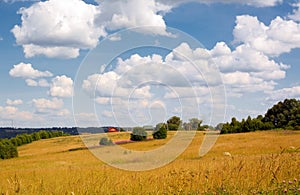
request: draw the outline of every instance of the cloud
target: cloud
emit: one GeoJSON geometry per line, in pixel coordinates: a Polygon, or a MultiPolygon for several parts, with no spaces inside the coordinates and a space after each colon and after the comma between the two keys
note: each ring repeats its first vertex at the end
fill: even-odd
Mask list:
{"type": "Polygon", "coordinates": [[[20,99],[15,100],[7,99],[6,104],[9,106],[14,106],[23,104],[23,101],[20,99]]]}
{"type": "Polygon", "coordinates": [[[283,99],[290,98],[295,98],[299,99],[300,97],[300,86],[295,86],[293,87],[280,89],[272,91],[269,93],[269,97],[266,99],[269,101],[282,101],[283,99]]]}
{"type": "Polygon", "coordinates": [[[32,102],[34,107],[38,113],[50,113],[54,111],[58,111],[63,107],[64,103],[61,99],[55,98],[53,98],[50,100],[43,98],[39,98],[41,99],[33,99],[32,102]]]}
{"type": "Polygon", "coordinates": [[[232,3],[241,4],[258,7],[265,7],[274,6],[279,4],[283,2],[283,0],[246,0],[242,1],[238,0],[158,0],[158,2],[160,2],[164,4],[175,6],[177,6],[181,4],[192,2],[209,4],[214,3],[224,3],[228,4],[232,3]]]}
{"type": "Polygon", "coordinates": [[[18,2],[36,2],[41,0],[1,0],[5,3],[10,3],[10,4],[18,2]]]}
{"type": "Polygon", "coordinates": [[[71,114],[69,110],[67,109],[63,109],[57,112],[57,116],[64,117],[65,116],[69,116],[71,114]]]}
{"type": "Polygon", "coordinates": [[[109,104],[111,100],[110,98],[103,97],[99,97],[94,100],[99,104],[109,104]]]}
{"type": "Polygon", "coordinates": [[[82,112],[78,113],[75,113],[74,116],[77,128],[78,127],[84,127],[99,126],[99,122],[97,118],[97,115],[95,113],[91,113],[82,112]]]}
{"type": "Polygon", "coordinates": [[[42,46],[31,44],[25,44],[27,45],[23,45],[23,48],[25,55],[26,58],[29,58],[40,55],[43,55],[49,58],[64,58],[66,59],[71,58],[75,58],[79,56],[79,52],[81,50],[78,48],[71,47],[57,46],[51,47],[53,46],[42,46]]]}
{"type": "Polygon", "coordinates": [[[0,105],[0,118],[2,119],[19,120],[21,121],[28,120],[32,119],[33,116],[32,113],[28,112],[19,111],[19,109],[15,107],[11,106],[1,107],[0,105]]]}
{"type": "MultiPolygon", "coordinates": [[[[235,3],[258,7],[273,6],[283,2],[280,0],[269,0],[265,1],[261,0],[245,0],[247,1],[231,0],[228,1],[220,0],[129,0],[125,1],[121,0],[98,0],[98,5],[94,5],[86,3],[82,0],[48,0],[46,1],[40,1],[27,8],[21,8],[18,13],[21,14],[21,24],[13,26],[12,32],[16,39],[16,43],[22,46],[26,57],[29,58],[36,56],[41,55],[51,58],[75,58],[79,56],[82,49],[90,49],[95,48],[99,40],[105,37],[111,32],[127,28],[143,33],[167,36],[172,36],[167,32],[167,28],[164,15],[169,12],[174,8],[184,3],[190,2],[203,3],[235,3]],[[135,27],[141,27],[142,25],[144,28],[135,29],[135,27]]],[[[117,41],[121,37],[111,37],[111,41],[117,41]]],[[[8,0],[5,1],[12,2],[8,0]]]]}
{"type": "MultiPolygon", "coordinates": [[[[205,94],[210,94],[209,89],[224,84],[226,85],[228,96],[235,97],[240,97],[247,93],[252,93],[261,92],[268,93],[273,90],[277,84],[275,81],[286,78],[286,71],[291,66],[277,62],[267,55],[250,47],[247,43],[238,46],[232,50],[223,42],[219,42],[210,50],[202,48],[198,48],[192,49],[187,43],[183,43],[177,47],[164,58],[156,54],[143,57],[137,54],[135,54],[124,60],[118,59],[114,70],[109,72],[89,76],[83,83],[83,89],[87,92],[98,97],[129,97],[130,93],[133,96],[140,91],[145,99],[153,97],[152,88],[140,88],[134,91],[137,84],[141,84],[153,81],[164,84],[176,90],[165,94],[165,97],[184,98],[189,98],[196,95],[203,98],[205,94]]],[[[138,99],[142,97],[137,94],[138,99]]]]}
{"type": "Polygon", "coordinates": [[[15,77],[20,77],[26,79],[33,79],[41,77],[51,77],[54,75],[51,72],[47,71],[42,72],[42,71],[37,70],[32,67],[32,64],[26,64],[22,62],[14,66],[9,72],[10,76],[15,77]]]}
{"type": "Polygon", "coordinates": [[[111,118],[114,116],[113,112],[105,110],[105,111],[102,112],[102,116],[104,117],[111,118]]]}
{"type": "Polygon", "coordinates": [[[110,36],[108,37],[110,41],[118,41],[122,40],[122,39],[121,35],[112,35],[114,36],[110,36]]]}
{"type": "Polygon", "coordinates": [[[272,81],[267,81],[261,78],[256,78],[258,77],[251,76],[251,74],[244,72],[231,72],[233,73],[229,73],[223,74],[224,83],[226,87],[227,95],[227,96],[232,97],[242,97],[245,93],[249,93],[262,92],[267,93],[273,90],[277,83],[271,80],[272,81]]]}
{"type": "Polygon", "coordinates": [[[283,19],[279,16],[272,20],[269,26],[267,26],[263,23],[259,21],[257,17],[246,15],[240,15],[242,16],[237,16],[235,29],[233,34],[236,42],[245,44],[252,48],[269,56],[278,56],[284,53],[287,53],[296,48],[300,48],[300,24],[297,23],[291,20],[287,20],[283,19]]]}
{"type": "Polygon", "coordinates": [[[300,20],[300,2],[293,4],[293,6],[295,9],[294,8],[293,13],[288,15],[288,19],[289,18],[295,21],[299,22],[300,20]]]}
{"type": "MultiPolygon", "coordinates": [[[[21,25],[15,25],[12,31],[16,39],[16,43],[22,46],[26,57],[29,58],[39,55],[43,55],[50,58],[77,58],[81,49],[91,49],[96,47],[99,39],[107,36],[107,31],[117,30],[125,28],[133,28],[139,26],[154,26],[158,28],[145,28],[142,33],[148,33],[164,35],[169,35],[166,31],[166,25],[162,15],[171,8],[153,0],[110,1],[106,0],[99,2],[98,6],[88,4],[81,0],[66,0],[62,2],[61,0],[47,0],[49,1],[38,2],[27,8],[20,9],[18,13],[22,15],[21,19],[22,21],[21,25]]],[[[112,40],[119,40],[119,37],[113,37],[112,40]]]]}
{"type": "Polygon", "coordinates": [[[40,87],[49,87],[50,85],[47,80],[43,79],[39,79],[38,81],[31,79],[26,79],[25,81],[28,86],[35,87],[39,86],[40,87]]]}
{"type": "Polygon", "coordinates": [[[94,21],[95,14],[99,13],[96,6],[88,4],[81,0],[66,0],[62,1],[58,0],[47,0],[49,1],[38,2],[27,8],[21,8],[18,13],[22,15],[21,19],[22,21],[21,25],[15,25],[12,31],[16,39],[17,44],[23,46],[25,55],[27,57],[32,57],[38,55],[43,55],[47,57],[72,58],[79,56],[79,49],[88,49],[93,48],[97,45],[99,37],[105,36],[106,34],[102,26],[95,26],[94,21]]]}
{"type": "Polygon", "coordinates": [[[117,30],[127,28],[131,28],[143,26],[149,26],[149,28],[145,28],[140,32],[162,35],[170,35],[166,31],[166,24],[163,18],[163,16],[165,13],[170,11],[172,7],[161,3],[154,0],[133,0],[125,1],[119,0],[115,1],[107,0],[102,1],[98,1],[100,5],[99,8],[101,11],[97,15],[95,22],[100,25],[105,24],[106,29],[110,31],[113,30],[117,30]]]}
{"type": "Polygon", "coordinates": [[[100,74],[95,74],[91,75],[85,80],[83,82],[82,88],[88,93],[89,93],[92,98],[96,92],[97,92],[99,96],[107,97],[111,97],[111,96],[114,92],[114,87],[118,84],[116,83],[119,78],[119,76],[117,73],[113,72],[106,72],[108,73],[100,74]]]}
{"type": "Polygon", "coordinates": [[[58,76],[53,79],[52,78],[52,83],[51,83],[49,92],[48,93],[53,97],[72,97],[73,93],[73,80],[70,78],[64,75],[62,76],[58,76]]]}

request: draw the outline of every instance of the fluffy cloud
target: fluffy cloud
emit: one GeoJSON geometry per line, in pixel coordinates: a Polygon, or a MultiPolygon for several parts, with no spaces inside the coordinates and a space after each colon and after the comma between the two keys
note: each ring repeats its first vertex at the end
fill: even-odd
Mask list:
{"type": "Polygon", "coordinates": [[[295,21],[299,22],[300,20],[300,2],[294,4],[293,5],[295,9],[294,8],[293,13],[288,15],[289,18],[295,21]]]}
{"type": "Polygon", "coordinates": [[[39,79],[38,81],[31,79],[26,79],[25,81],[28,86],[35,87],[39,86],[40,87],[48,87],[50,86],[47,80],[45,79],[39,79]]]}
{"type": "Polygon", "coordinates": [[[51,77],[54,75],[51,72],[47,71],[42,72],[42,71],[37,70],[32,67],[32,64],[26,64],[22,62],[14,66],[9,72],[10,76],[15,77],[20,77],[26,79],[33,79],[41,77],[51,77]]]}
{"type": "Polygon", "coordinates": [[[154,0],[107,1],[100,1],[98,6],[88,4],[81,0],[49,0],[42,2],[37,2],[30,7],[20,9],[18,13],[22,15],[21,19],[22,21],[21,25],[16,25],[12,30],[18,44],[23,46],[25,57],[33,57],[39,55],[43,55],[52,58],[74,58],[78,56],[80,49],[90,49],[96,47],[99,39],[108,35],[107,31],[125,28],[131,28],[139,26],[155,26],[159,28],[145,28],[145,32],[163,35],[169,35],[165,30],[166,26],[162,13],[169,11],[170,7],[157,2],[154,0]]]}
{"type": "Polygon", "coordinates": [[[91,75],[85,80],[83,82],[82,88],[88,93],[89,93],[92,98],[94,96],[97,91],[98,95],[106,97],[111,97],[114,91],[114,88],[119,77],[119,76],[117,73],[113,72],[106,72],[108,73],[100,74],[95,74],[91,75]]]}
{"type": "Polygon", "coordinates": [[[170,5],[177,6],[180,4],[191,2],[205,3],[209,4],[210,3],[234,3],[247,5],[259,7],[263,7],[274,6],[283,2],[283,0],[246,0],[242,1],[238,0],[158,0],[158,2],[159,2],[170,5]]]}
{"type": "Polygon", "coordinates": [[[73,58],[79,56],[79,49],[87,49],[95,47],[97,45],[99,37],[107,35],[106,34],[101,26],[94,26],[94,19],[95,15],[99,11],[94,5],[90,5],[81,0],[67,0],[63,1],[57,0],[48,0],[50,1],[37,2],[30,7],[20,9],[18,13],[22,15],[21,19],[22,21],[20,26],[16,25],[12,30],[18,45],[22,45],[24,48],[25,57],[32,57],[38,55],[44,55],[49,57],[73,58]]]}
{"type": "Polygon", "coordinates": [[[219,42],[210,50],[199,48],[192,49],[187,43],[183,43],[176,48],[164,58],[158,55],[147,56],[143,57],[136,54],[131,56],[127,59],[118,59],[117,64],[114,70],[106,73],[91,75],[83,83],[83,89],[94,95],[98,95],[108,97],[129,97],[129,94],[133,92],[137,93],[140,91],[144,98],[151,98],[153,95],[150,88],[141,88],[135,91],[133,90],[136,86],[150,81],[154,81],[171,87],[176,90],[171,93],[167,93],[164,97],[187,98],[194,96],[204,97],[203,95],[209,93],[209,89],[222,84],[222,77],[229,96],[241,97],[244,94],[250,92],[261,92],[268,93],[274,89],[277,84],[275,81],[286,78],[286,70],[290,67],[282,63],[278,63],[265,54],[256,50],[245,44],[239,46],[232,50],[223,42],[219,42]]]}
{"type": "Polygon", "coordinates": [[[40,0],[1,0],[5,3],[10,3],[23,2],[35,2],[40,0]]]}
{"type": "Polygon", "coordinates": [[[285,70],[291,67],[282,63],[278,63],[273,60],[269,57],[263,53],[251,48],[247,45],[240,45],[236,49],[232,51],[225,49],[227,51],[223,54],[215,55],[215,48],[211,51],[212,57],[215,63],[219,66],[220,70],[224,73],[229,72],[233,72],[237,71],[250,73],[250,75],[259,78],[266,80],[276,80],[285,78],[286,74],[285,70]]]}
{"type": "Polygon", "coordinates": [[[284,53],[290,52],[293,48],[300,48],[300,24],[297,23],[291,20],[287,20],[277,17],[273,20],[271,22],[269,26],[267,26],[263,23],[259,21],[257,17],[247,15],[237,16],[236,25],[234,31],[235,42],[240,42],[247,45],[252,48],[267,55],[272,56],[278,56],[284,53]]]}
{"type": "Polygon", "coordinates": [[[46,56],[50,58],[75,58],[80,55],[79,54],[80,49],[78,48],[71,47],[55,46],[54,47],[50,46],[42,46],[31,44],[26,44],[28,45],[23,45],[23,48],[25,55],[26,58],[30,58],[35,56],[42,55],[46,56]]]}
{"type": "MultiPolygon", "coordinates": [[[[166,30],[166,23],[163,17],[174,8],[183,3],[191,2],[204,3],[239,3],[247,5],[260,7],[273,6],[282,2],[282,0],[269,0],[265,1],[261,0],[250,1],[250,0],[245,1],[231,0],[227,1],[221,0],[162,0],[117,0],[113,1],[109,0],[98,0],[99,5],[88,4],[81,0],[49,0],[37,2],[28,8],[21,8],[18,13],[21,14],[22,23],[19,25],[15,25],[12,31],[16,39],[17,44],[22,46],[26,57],[30,58],[38,55],[42,55],[52,58],[76,58],[80,53],[80,49],[89,49],[94,48],[97,44],[99,39],[106,37],[109,32],[126,28],[130,28],[135,31],[134,27],[145,27],[138,30],[144,33],[148,33],[169,36],[171,35],[166,30]]],[[[112,37],[111,39],[115,41],[120,39],[120,37],[112,37]]]]}
{"type": "Polygon", "coordinates": [[[169,35],[166,31],[166,25],[162,14],[170,11],[172,7],[155,1],[156,0],[138,0],[120,1],[122,0],[115,1],[105,0],[103,1],[99,1],[100,6],[99,7],[101,11],[97,16],[96,23],[101,25],[105,24],[105,25],[108,30],[116,30],[126,28],[131,28],[143,26],[150,26],[141,31],[145,33],[150,33],[162,35],[169,35]],[[159,28],[152,28],[157,27],[159,28]]]}
{"type": "Polygon", "coordinates": [[[19,110],[18,108],[11,106],[1,107],[0,105],[0,118],[5,119],[15,120],[19,120],[23,121],[24,120],[28,120],[32,119],[33,116],[32,113],[20,111],[19,110]]]}
{"type": "Polygon", "coordinates": [[[269,98],[268,96],[267,100],[276,102],[277,101],[282,101],[283,99],[290,98],[300,98],[300,86],[295,86],[295,87],[279,89],[280,90],[275,90],[269,93],[269,98]]]}
{"type": "Polygon", "coordinates": [[[15,100],[7,99],[6,104],[9,106],[14,106],[23,104],[23,101],[20,99],[15,100]]]}
{"type": "Polygon", "coordinates": [[[53,79],[52,78],[52,83],[51,83],[49,92],[48,92],[51,96],[56,97],[72,97],[73,91],[73,80],[70,78],[64,75],[62,76],[58,76],[53,79]]]}
{"type": "Polygon", "coordinates": [[[50,100],[43,98],[39,98],[41,99],[33,99],[32,101],[33,105],[38,113],[47,113],[60,110],[63,107],[64,103],[61,99],[56,98],[52,98],[52,100],[50,100]]]}

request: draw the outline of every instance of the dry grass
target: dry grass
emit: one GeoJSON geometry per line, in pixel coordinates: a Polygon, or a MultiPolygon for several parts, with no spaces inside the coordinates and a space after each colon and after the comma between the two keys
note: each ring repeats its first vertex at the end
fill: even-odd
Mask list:
{"type": "MultiPolygon", "coordinates": [[[[56,138],[32,143],[19,148],[19,158],[0,161],[0,194],[119,194],[284,194],[300,194],[300,168],[300,132],[282,131],[273,131],[269,132],[258,132],[252,133],[220,136],[217,143],[207,155],[201,158],[197,155],[203,138],[203,133],[199,132],[187,150],[173,162],[161,168],[144,172],[130,172],[113,168],[101,162],[87,150],[68,151],[72,149],[85,147],[79,137],[56,138]],[[223,156],[223,152],[230,152],[233,157],[223,156]]],[[[141,143],[135,143],[125,144],[124,147],[141,150],[150,149],[163,145],[167,140],[158,140],[141,143]]],[[[119,140],[126,138],[127,134],[110,135],[113,140],[119,140]]]]}

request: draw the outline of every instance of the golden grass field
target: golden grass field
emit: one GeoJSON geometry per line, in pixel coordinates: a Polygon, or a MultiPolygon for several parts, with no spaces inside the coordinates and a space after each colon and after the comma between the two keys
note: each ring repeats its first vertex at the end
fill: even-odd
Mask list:
{"type": "MultiPolygon", "coordinates": [[[[241,134],[221,135],[211,151],[203,157],[198,157],[199,147],[204,136],[202,132],[198,132],[194,139],[186,151],[173,162],[163,167],[154,170],[142,172],[131,172],[113,168],[97,159],[89,150],[79,150],[85,146],[79,136],[62,137],[39,141],[19,147],[19,157],[14,159],[0,160],[0,194],[131,194],[300,194],[300,131],[270,131],[241,134]],[[230,152],[232,156],[224,156],[223,152],[230,152]]],[[[129,143],[121,146],[138,150],[149,150],[164,144],[169,140],[155,140],[139,143],[129,143]]],[[[111,139],[115,141],[129,138],[129,134],[123,133],[110,134],[111,139]]]]}

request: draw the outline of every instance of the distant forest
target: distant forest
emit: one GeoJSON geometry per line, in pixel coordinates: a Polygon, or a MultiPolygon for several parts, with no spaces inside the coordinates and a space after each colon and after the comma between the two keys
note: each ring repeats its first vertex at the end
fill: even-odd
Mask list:
{"type": "Polygon", "coordinates": [[[122,129],[118,127],[89,127],[85,128],[71,127],[62,127],[42,128],[20,128],[4,127],[0,127],[0,139],[7,138],[12,138],[18,136],[16,135],[25,134],[30,134],[42,131],[53,132],[61,131],[62,132],[66,134],[73,135],[78,135],[81,133],[93,133],[91,134],[100,133],[108,132],[112,128],[117,130],[118,131],[122,131],[122,129]]]}
{"type": "Polygon", "coordinates": [[[65,134],[74,135],[78,135],[78,132],[76,127],[69,128],[65,127],[61,128],[62,127],[44,128],[19,128],[5,127],[1,127],[0,130],[0,138],[11,138],[15,137],[20,134],[30,134],[42,131],[44,130],[45,131],[52,132],[61,131],[65,133],[65,134]]]}
{"type": "Polygon", "coordinates": [[[225,123],[227,124],[222,124],[221,134],[234,133],[239,133],[255,131],[260,130],[272,130],[276,129],[295,130],[300,130],[300,100],[292,99],[287,99],[282,102],[281,101],[268,110],[264,116],[260,115],[255,118],[251,118],[250,116],[246,119],[242,119],[242,121],[238,121],[236,118],[232,118],[231,122],[225,123]]]}

